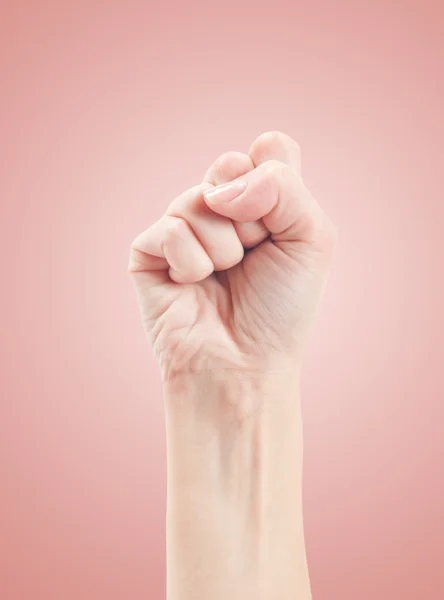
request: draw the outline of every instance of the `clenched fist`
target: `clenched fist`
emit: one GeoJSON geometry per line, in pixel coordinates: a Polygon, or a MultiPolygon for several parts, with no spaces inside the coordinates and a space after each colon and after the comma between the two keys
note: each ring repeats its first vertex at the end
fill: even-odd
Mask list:
{"type": "Polygon", "coordinates": [[[325,285],[336,237],[335,228],[302,182],[299,146],[283,133],[269,132],[258,137],[247,154],[233,152],[222,155],[208,170],[202,182],[173,200],[163,217],[135,239],[132,245],[129,270],[135,282],[145,331],[152,343],[166,381],[183,373],[211,372],[215,373],[260,371],[300,359],[308,331],[325,285]]]}

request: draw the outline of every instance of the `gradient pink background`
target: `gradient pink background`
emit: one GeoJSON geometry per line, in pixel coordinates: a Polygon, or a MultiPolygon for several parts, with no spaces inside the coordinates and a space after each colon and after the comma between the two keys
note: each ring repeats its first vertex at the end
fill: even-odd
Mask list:
{"type": "Polygon", "coordinates": [[[444,499],[443,268],[444,10],[441,2],[378,2],[165,3],[84,0],[68,3],[51,1],[2,3],[0,22],[0,181],[1,267],[0,324],[0,597],[4,600],[157,600],[165,597],[164,521],[165,477],[163,410],[157,367],[143,338],[135,296],[126,270],[130,240],[162,212],[171,198],[198,181],[218,154],[231,149],[246,151],[255,137],[267,129],[281,129],[296,138],[302,147],[306,182],[341,229],[340,251],[306,366],[304,384],[305,450],[305,514],[308,554],[315,600],[444,599],[444,499]]]}

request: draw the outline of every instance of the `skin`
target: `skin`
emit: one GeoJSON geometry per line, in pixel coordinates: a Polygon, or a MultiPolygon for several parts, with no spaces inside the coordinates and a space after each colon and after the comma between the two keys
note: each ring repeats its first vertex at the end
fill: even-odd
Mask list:
{"type": "Polygon", "coordinates": [[[302,361],[309,332],[322,297],[336,241],[336,229],[302,182],[299,146],[290,137],[278,132],[267,132],[256,139],[247,154],[235,152],[224,154],[209,168],[202,183],[173,200],[163,217],[133,241],[129,269],[138,295],[143,325],[160,365],[164,391],[167,438],[168,483],[167,522],[167,594],[169,600],[309,600],[311,596],[304,541],[302,507],[302,429],[299,386],[302,361]]]}

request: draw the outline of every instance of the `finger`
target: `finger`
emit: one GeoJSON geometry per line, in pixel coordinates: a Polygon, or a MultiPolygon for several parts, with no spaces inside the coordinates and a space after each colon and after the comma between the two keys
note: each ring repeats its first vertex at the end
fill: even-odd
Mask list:
{"type": "Polygon", "coordinates": [[[162,253],[159,232],[159,221],[135,238],[131,246],[128,271],[134,281],[137,293],[143,298],[151,298],[154,305],[160,300],[165,297],[165,292],[169,285],[174,285],[170,278],[168,273],[169,265],[162,253]]]}
{"type": "Polygon", "coordinates": [[[131,275],[135,276],[138,280],[142,277],[152,285],[161,284],[165,283],[169,280],[168,273],[169,265],[161,249],[161,244],[160,233],[161,229],[159,220],[145,231],[136,237],[131,246],[128,270],[131,275]]]}
{"type": "Polygon", "coordinates": [[[301,154],[299,145],[292,138],[285,134],[278,131],[270,131],[260,135],[253,143],[250,148],[248,153],[255,167],[260,165],[269,160],[275,160],[287,165],[299,173],[301,172],[301,154]]]}
{"type": "Polygon", "coordinates": [[[168,264],[165,258],[162,258],[150,255],[143,252],[132,246],[131,251],[129,269],[129,271],[134,273],[138,272],[153,271],[163,271],[168,268],[168,264]]]}
{"type": "Polygon", "coordinates": [[[182,219],[166,215],[140,236],[133,243],[133,250],[136,250],[143,259],[150,272],[164,270],[164,275],[168,273],[171,279],[178,283],[190,283],[199,281],[209,276],[214,269],[212,262],[187,223],[182,219]]]}
{"type": "Polygon", "coordinates": [[[206,191],[205,198],[208,205],[217,213],[237,221],[248,222],[262,218],[264,224],[275,242],[302,241],[314,244],[322,239],[325,227],[326,219],[325,215],[304,185],[296,170],[283,163],[273,160],[268,160],[252,171],[232,182],[206,191]]]}
{"type": "Polygon", "coordinates": [[[239,152],[227,152],[218,157],[209,168],[206,173],[203,181],[215,186],[222,184],[237,178],[255,168],[255,166],[251,158],[246,154],[239,152]]]}
{"type": "Polygon", "coordinates": [[[207,278],[214,270],[214,266],[210,258],[204,249],[186,221],[182,219],[173,217],[166,217],[165,219],[168,223],[164,238],[163,249],[166,258],[170,266],[169,273],[171,279],[177,283],[194,283],[207,278]]]}
{"type": "MultiPolygon", "coordinates": [[[[205,174],[204,181],[216,186],[229,182],[253,170],[255,166],[250,156],[239,152],[229,152],[222,155],[213,163],[205,174]]],[[[233,220],[233,225],[236,232],[241,243],[244,248],[252,248],[256,246],[266,239],[269,235],[268,231],[261,220],[249,223],[241,223],[233,220]]]]}
{"type": "Polygon", "coordinates": [[[212,187],[207,182],[189,190],[177,198],[168,209],[167,214],[173,217],[184,219],[192,230],[212,262],[216,271],[227,270],[240,262],[244,254],[244,249],[231,220],[216,213],[207,206],[203,196],[203,191],[212,187]]]}

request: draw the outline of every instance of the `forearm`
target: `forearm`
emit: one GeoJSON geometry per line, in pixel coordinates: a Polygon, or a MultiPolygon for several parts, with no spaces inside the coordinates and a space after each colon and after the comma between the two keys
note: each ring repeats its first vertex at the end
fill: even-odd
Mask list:
{"type": "Polygon", "coordinates": [[[267,132],[255,139],[247,154],[233,152],[222,155],[208,170],[203,181],[174,199],[162,217],[133,241],[129,269],[136,285],[144,327],[160,364],[165,390],[168,455],[168,600],[310,600],[310,589],[305,556],[302,510],[302,428],[299,403],[299,364],[324,290],[336,240],[336,229],[304,184],[301,174],[300,150],[296,142],[281,132],[267,132]],[[184,370],[193,371],[194,375],[183,375],[184,370]]]}
{"type": "Polygon", "coordinates": [[[187,376],[165,386],[165,396],[168,454],[168,502],[167,519],[168,541],[168,600],[310,600],[310,591],[304,544],[301,489],[302,451],[302,431],[299,401],[299,376],[295,371],[250,377],[228,376],[225,381],[214,382],[214,378],[187,376]]]}

